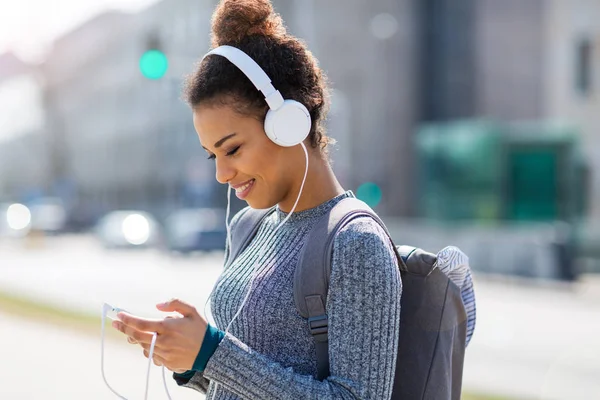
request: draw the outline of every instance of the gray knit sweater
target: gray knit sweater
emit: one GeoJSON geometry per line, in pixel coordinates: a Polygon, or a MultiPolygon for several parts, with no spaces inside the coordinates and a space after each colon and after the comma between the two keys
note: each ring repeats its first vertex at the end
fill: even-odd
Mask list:
{"type": "MultiPolygon", "coordinates": [[[[293,296],[293,275],[302,246],[313,224],[339,201],[353,193],[347,192],[312,209],[295,213],[275,234],[275,228],[287,215],[278,210],[265,220],[253,241],[224,272],[221,282],[213,294],[211,308],[218,328],[224,330],[238,309],[250,285],[253,268],[257,264],[251,291],[245,306],[210,359],[203,373],[196,373],[185,386],[207,393],[206,399],[390,399],[395,369],[402,285],[393,248],[382,228],[368,217],[357,218],[335,237],[328,299],[330,376],[318,382],[315,349],[307,323],[296,311],[293,296]]],[[[232,230],[241,214],[243,210],[232,219],[232,230]]]]}

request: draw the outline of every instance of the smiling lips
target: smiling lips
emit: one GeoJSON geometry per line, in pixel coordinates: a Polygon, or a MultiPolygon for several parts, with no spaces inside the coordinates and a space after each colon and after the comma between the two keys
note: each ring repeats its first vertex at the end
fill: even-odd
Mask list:
{"type": "Polygon", "coordinates": [[[231,185],[231,187],[235,189],[236,195],[238,198],[243,199],[247,196],[253,185],[255,181],[256,180],[252,179],[250,180],[245,182],[239,185],[231,185]]]}

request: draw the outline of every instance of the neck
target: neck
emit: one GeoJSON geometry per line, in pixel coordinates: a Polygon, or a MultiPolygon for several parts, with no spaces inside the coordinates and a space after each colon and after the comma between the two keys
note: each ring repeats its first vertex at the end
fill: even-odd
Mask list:
{"type": "MultiPolygon", "coordinates": [[[[333,172],[329,163],[318,151],[309,151],[309,167],[306,179],[302,193],[294,212],[302,211],[313,208],[345,192],[333,172]]],[[[299,181],[295,182],[287,197],[278,204],[280,210],[287,213],[291,211],[294,204],[296,202],[304,174],[304,168],[301,168],[299,181]]],[[[305,158],[303,154],[303,163],[305,158]]]]}

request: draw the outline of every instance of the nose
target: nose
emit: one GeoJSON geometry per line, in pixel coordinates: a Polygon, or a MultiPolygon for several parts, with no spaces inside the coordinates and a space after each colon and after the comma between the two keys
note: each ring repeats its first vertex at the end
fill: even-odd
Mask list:
{"type": "Polygon", "coordinates": [[[225,184],[231,181],[235,175],[235,169],[231,166],[229,162],[223,158],[217,157],[215,161],[216,161],[216,179],[220,184],[225,184]]]}

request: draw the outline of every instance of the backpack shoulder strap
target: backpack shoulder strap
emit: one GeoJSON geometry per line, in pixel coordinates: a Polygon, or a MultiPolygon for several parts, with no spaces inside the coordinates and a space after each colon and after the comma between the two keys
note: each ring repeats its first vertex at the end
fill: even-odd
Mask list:
{"type": "MultiPolygon", "coordinates": [[[[370,207],[363,202],[355,198],[346,198],[337,203],[333,208],[316,222],[311,231],[305,244],[295,271],[294,282],[294,299],[296,307],[300,315],[308,319],[309,329],[315,341],[318,371],[318,379],[322,380],[329,375],[328,338],[328,317],[326,313],[326,303],[329,284],[334,239],[337,233],[347,224],[356,218],[366,216],[373,218],[384,229],[391,241],[389,233],[383,223],[370,207]]],[[[406,267],[395,246],[394,247],[401,270],[405,271],[406,267]]]]}
{"type": "Polygon", "coordinates": [[[274,209],[274,207],[267,209],[253,209],[248,206],[248,209],[242,213],[231,233],[231,239],[229,255],[227,259],[227,266],[231,264],[250,243],[258,231],[261,224],[267,216],[271,214],[274,209]]]}

